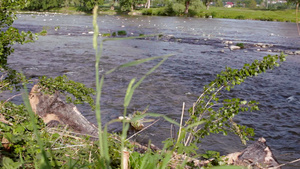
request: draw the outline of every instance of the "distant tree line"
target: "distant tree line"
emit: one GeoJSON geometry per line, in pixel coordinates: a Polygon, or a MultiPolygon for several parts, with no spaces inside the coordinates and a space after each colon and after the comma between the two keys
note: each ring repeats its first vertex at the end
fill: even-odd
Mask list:
{"type": "MultiPolygon", "coordinates": [[[[212,3],[215,6],[220,7],[224,6],[228,2],[233,2],[235,5],[235,7],[257,8],[257,5],[260,5],[260,8],[273,9],[285,9],[289,7],[287,3],[268,4],[269,0],[105,0],[105,1],[111,5],[112,11],[117,3],[119,7],[118,9],[122,11],[131,11],[140,8],[160,7],[164,6],[167,7],[173,11],[180,13],[185,13],[185,14],[189,13],[189,9],[194,10],[199,7],[208,9],[212,3]]],[[[54,8],[69,7],[76,7],[80,11],[91,12],[95,4],[101,5],[105,2],[102,0],[29,0],[26,8],[24,8],[28,10],[43,11],[49,10],[54,8]]],[[[296,6],[296,5],[299,0],[287,0],[292,3],[296,6]]]]}
{"type": "Polygon", "coordinates": [[[99,5],[103,4],[103,0],[30,0],[25,8],[25,9],[29,10],[40,11],[44,11],[49,10],[55,8],[68,7],[70,6],[78,8],[78,10],[87,12],[92,11],[93,7],[97,4],[99,5]]]}

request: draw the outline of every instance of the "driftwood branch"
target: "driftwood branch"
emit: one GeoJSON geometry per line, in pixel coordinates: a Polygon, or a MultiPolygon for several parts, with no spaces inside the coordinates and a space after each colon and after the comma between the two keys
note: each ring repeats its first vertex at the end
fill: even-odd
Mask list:
{"type": "Polygon", "coordinates": [[[58,98],[59,94],[49,95],[41,93],[39,86],[35,85],[32,89],[29,95],[29,99],[33,110],[49,127],[64,126],[68,125],[72,131],[84,134],[88,134],[93,136],[97,136],[98,130],[96,126],[91,123],[80,113],[75,105],[71,103],[65,103],[62,99],[58,98]]]}

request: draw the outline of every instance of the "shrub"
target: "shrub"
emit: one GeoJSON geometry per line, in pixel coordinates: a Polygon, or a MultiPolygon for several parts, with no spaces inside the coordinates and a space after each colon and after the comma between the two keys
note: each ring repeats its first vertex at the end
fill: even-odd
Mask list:
{"type": "Polygon", "coordinates": [[[237,43],[236,46],[238,46],[242,49],[244,49],[245,48],[243,43],[237,43]]]}
{"type": "Polygon", "coordinates": [[[116,33],[120,36],[124,36],[128,34],[127,33],[125,30],[121,30],[116,33]]]}
{"type": "Polygon", "coordinates": [[[102,37],[108,37],[112,35],[109,33],[104,33],[103,32],[102,37]]]}
{"type": "Polygon", "coordinates": [[[213,11],[211,14],[211,15],[214,19],[217,15],[217,12],[213,11]]]}
{"type": "Polygon", "coordinates": [[[172,6],[172,10],[174,14],[174,15],[178,16],[183,15],[183,14],[185,10],[185,6],[183,4],[179,3],[174,3],[172,6]]]}
{"type": "Polygon", "coordinates": [[[245,19],[245,16],[243,15],[239,15],[234,18],[236,19],[241,19],[241,20],[245,19]]]}

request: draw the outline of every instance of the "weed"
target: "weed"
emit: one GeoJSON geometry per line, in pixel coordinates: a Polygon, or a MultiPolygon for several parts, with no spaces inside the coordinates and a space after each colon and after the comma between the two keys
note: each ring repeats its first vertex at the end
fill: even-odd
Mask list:
{"type": "Polygon", "coordinates": [[[108,37],[112,35],[109,33],[103,33],[102,36],[104,37],[108,37]]]}
{"type": "Polygon", "coordinates": [[[245,16],[243,15],[239,15],[235,17],[235,19],[239,19],[244,20],[245,18],[245,16]]]}
{"type": "Polygon", "coordinates": [[[242,49],[244,49],[245,48],[243,43],[237,43],[236,46],[238,46],[242,49]]]}
{"type": "Polygon", "coordinates": [[[121,30],[116,33],[120,36],[124,36],[128,34],[127,33],[125,30],[121,30]]]}

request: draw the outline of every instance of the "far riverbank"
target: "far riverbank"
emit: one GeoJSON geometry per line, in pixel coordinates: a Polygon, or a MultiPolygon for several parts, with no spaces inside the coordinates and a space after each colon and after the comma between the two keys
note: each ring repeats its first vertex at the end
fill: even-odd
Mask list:
{"type": "MultiPolygon", "coordinates": [[[[285,22],[296,22],[296,12],[294,9],[274,10],[253,9],[241,8],[234,8],[214,7],[210,7],[210,10],[205,9],[201,9],[196,12],[191,12],[187,15],[179,13],[174,13],[166,12],[168,7],[164,7],[147,9],[143,8],[129,12],[125,13],[118,10],[117,6],[114,11],[106,7],[99,7],[99,14],[106,15],[140,15],[163,16],[178,16],[185,17],[208,18],[224,18],[229,19],[250,20],[270,21],[285,22]]],[[[57,13],[70,14],[89,14],[79,11],[73,7],[66,7],[62,8],[57,8],[47,11],[43,12],[29,11],[18,11],[18,13],[43,13],[48,12],[53,13],[53,12],[57,13]]]]}

